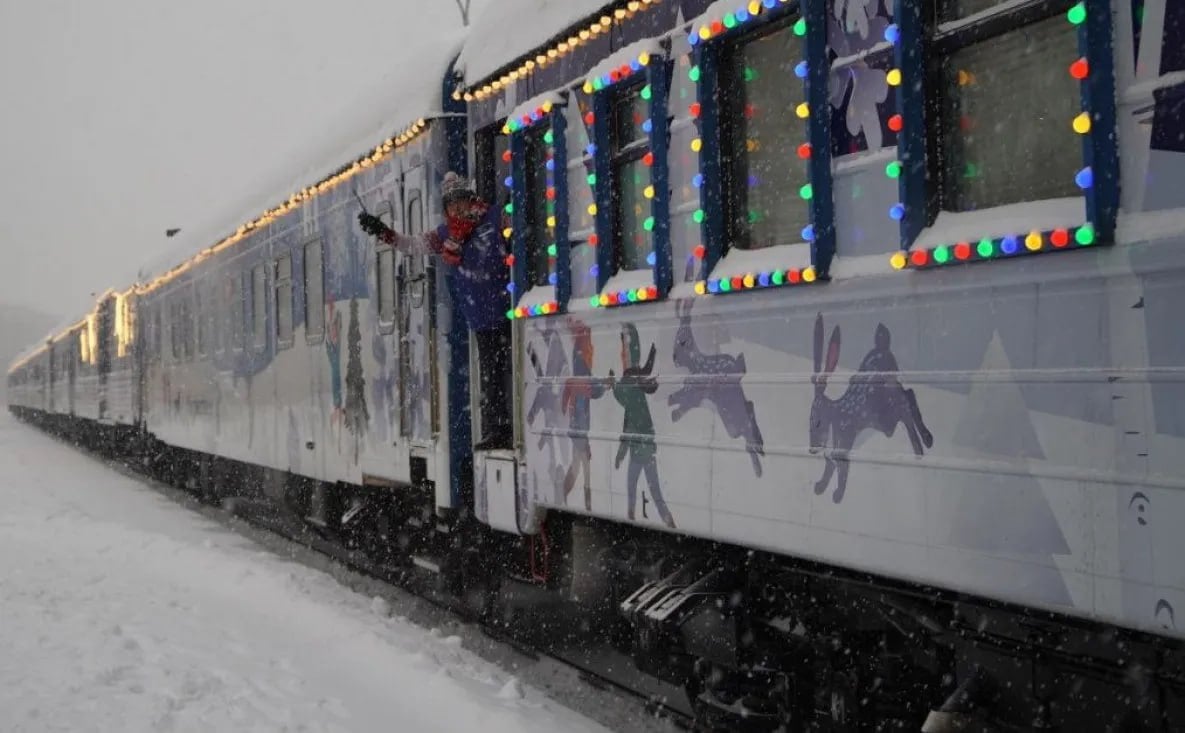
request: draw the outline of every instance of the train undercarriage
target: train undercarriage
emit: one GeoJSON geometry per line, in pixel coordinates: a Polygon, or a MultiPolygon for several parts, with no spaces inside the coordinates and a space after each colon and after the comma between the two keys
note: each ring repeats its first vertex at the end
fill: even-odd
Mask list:
{"type": "Polygon", "coordinates": [[[437,512],[432,485],[422,479],[412,486],[323,484],[271,470],[168,447],[135,430],[74,421],[16,408],[16,415],[63,438],[290,536],[301,536],[331,554],[421,592],[447,599],[458,611],[531,648],[564,650],[608,671],[674,710],[688,713],[698,731],[788,731],[1161,731],[1185,729],[1185,648],[1169,639],[754,551],[555,512],[538,535],[521,539],[493,531],[465,512],[437,512]]]}

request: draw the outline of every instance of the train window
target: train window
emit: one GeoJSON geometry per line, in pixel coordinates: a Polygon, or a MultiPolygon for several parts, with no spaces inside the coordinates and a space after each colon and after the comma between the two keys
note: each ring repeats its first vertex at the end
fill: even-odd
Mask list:
{"type": "Polygon", "coordinates": [[[799,190],[809,178],[808,162],[795,152],[806,137],[805,124],[794,115],[795,109],[805,101],[804,83],[795,75],[795,65],[804,57],[803,40],[794,33],[790,19],[758,34],[746,36],[725,51],[720,89],[722,127],[733,131],[721,139],[723,171],[723,194],[726,245],[746,250],[803,242],[802,231],[810,221],[808,207],[799,190]]]}
{"type": "Polygon", "coordinates": [[[244,314],[245,306],[241,272],[227,272],[225,284],[227,310],[226,314],[227,332],[229,336],[229,347],[235,351],[241,351],[244,344],[244,314]]]}
{"type": "Polygon", "coordinates": [[[1001,3],[997,0],[935,0],[933,7],[931,86],[934,90],[927,113],[938,122],[935,154],[930,155],[935,215],[939,210],[962,212],[1022,202],[1080,195],[1074,180],[1082,159],[1081,141],[1067,132],[1067,122],[1081,112],[1080,82],[1066,72],[1067,61],[1079,58],[1077,27],[1067,22],[1062,12],[1069,3],[1045,3],[1039,16],[1028,6],[1001,3]],[[961,20],[977,13],[973,23],[960,23],[955,30],[945,31],[942,23],[961,20]]]}
{"type": "Polygon", "coordinates": [[[502,132],[503,121],[478,130],[475,135],[475,147],[476,181],[477,190],[482,199],[496,206],[504,206],[509,199],[505,193],[506,189],[501,183],[510,175],[510,164],[507,158],[509,147],[509,137],[502,132]]]}
{"type": "Polygon", "coordinates": [[[649,268],[647,259],[652,249],[651,234],[643,225],[650,205],[644,194],[650,182],[650,174],[644,161],[649,148],[648,136],[643,132],[643,125],[649,115],[649,103],[642,97],[642,84],[631,84],[614,93],[611,135],[611,195],[613,215],[614,267],[618,270],[637,270],[649,268]]]}
{"type": "Polygon", "coordinates": [[[549,267],[548,247],[551,243],[548,225],[548,172],[546,168],[549,147],[544,138],[550,126],[546,124],[538,124],[521,133],[525,154],[525,197],[526,205],[524,249],[528,287],[548,285],[549,267]]]}
{"type": "Polygon", "coordinates": [[[290,253],[277,258],[274,264],[274,278],[276,313],[275,327],[277,348],[287,348],[293,344],[293,303],[292,280],[292,261],[290,253]]]}
{"type": "Polygon", "coordinates": [[[325,327],[324,298],[324,277],[323,246],[319,239],[304,245],[304,277],[306,340],[311,343],[317,342],[323,338],[325,327]]]}
{"type": "Polygon", "coordinates": [[[195,310],[197,321],[196,325],[197,331],[197,353],[200,358],[205,358],[209,352],[209,339],[211,332],[208,315],[215,306],[216,301],[209,297],[207,289],[199,286],[195,291],[195,310]]]}
{"type": "Polygon", "coordinates": [[[264,264],[257,264],[252,271],[252,345],[258,349],[264,347],[267,341],[266,318],[267,301],[266,296],[266,276],[264,264]]]}
{"type": "Polygon", "coordinates": [[[423,209],[421,203],[421,193],[419,189],[411,189],[408,191],[407,212],[407,234],[412,235],[420,234],[424,231],[423,220],[423,209]]]}
{"type": "Polygon", "coordinates": [[[395,325],[395,261],[393,248],[384,245],[376,249],[376,269],[379,325],[387,331],[395,325]]]}
{"type": "Polygon", "coordinates": [[[566,199],[568,218],[568,236],[571,296],[581,300],[595,294],[599,289],[596,247],[588,243],[596,240],[596,222],[591,205],[595,203],[595,162],[591,145],[593,138],[591,127],[585,120],[585,116],[592,111],[592,96],[573,93],[571,103],[564,108],[565,122],[565,150],[567,173],[566,199]]]}

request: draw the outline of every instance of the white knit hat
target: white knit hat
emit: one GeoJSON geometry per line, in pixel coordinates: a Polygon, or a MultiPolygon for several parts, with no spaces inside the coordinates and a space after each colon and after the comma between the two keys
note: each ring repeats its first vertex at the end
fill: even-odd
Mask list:
{"type": "Polygon", "coordinates": [[[470,200],[477,197],[474,188],[469,180],[450,170],[445,175],[441,184],[442,196],[442,203],[447,206],[451,202],[458,200],[470,200]]]}

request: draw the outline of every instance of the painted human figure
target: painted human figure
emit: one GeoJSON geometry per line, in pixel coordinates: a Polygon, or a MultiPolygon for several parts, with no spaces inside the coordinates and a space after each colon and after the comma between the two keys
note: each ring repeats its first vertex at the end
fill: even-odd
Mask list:
{"type": "Polygon", "coordinates": [[[633,324],[626,323],[622,325],[621,352],[623,373],[619,381],[610,370],[609,379],[614,396],[624,409],[623,427],[618,451],[615,460],[615,468],[619,468],[628,454],[629,462],[627,473],[628,519],[634,520],[638,480],[641,474],[645,474],[650,492],[661,520],[670,528],[675,528],[675,523],[663,498],[659,484],[656,458],[657,448],[654,438],[655,431],[647,396],[657,391],[657,381],[652,375],[657,348],[652,344],[645,364],[640,366],[640,342],[637,330],[633,324]]]}
{"type": "Polygon", "coordinates": [[[590,331],[587,325],[577,319],[568,319],[568,327],[573,337],[572,358],[572,376],[565,381],[561,398],[562,411],[569,417],[569,432],[572,448],[572,459],[562,483],[565,501],[575,485],[578,473],[583,473],[584,502],[586,510],[591,511],[591,496],[590,475],[591,447],[588,436],[590,425],[591,401],[604,395],[604,384],[592,377],[592,370],[594,349],[590,331]]]}

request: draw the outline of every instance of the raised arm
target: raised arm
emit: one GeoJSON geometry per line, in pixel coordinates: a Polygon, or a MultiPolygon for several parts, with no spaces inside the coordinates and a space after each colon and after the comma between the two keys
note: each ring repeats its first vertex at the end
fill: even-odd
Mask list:
{"type": "Polygon", "coordinates": [[[360,225],[364,232],[370,234],[380,241],[389,244],[405,254],[414,255],[437,254],[441,251],[442,243],[437,232],[433,230],[420,235],[404,235],[397,232],[383,222],[376,216],[363,212],[358,217],[360,225]]]}

